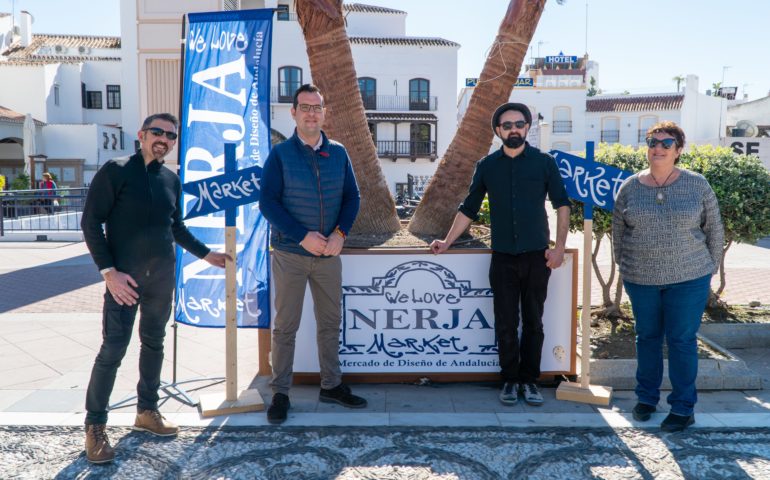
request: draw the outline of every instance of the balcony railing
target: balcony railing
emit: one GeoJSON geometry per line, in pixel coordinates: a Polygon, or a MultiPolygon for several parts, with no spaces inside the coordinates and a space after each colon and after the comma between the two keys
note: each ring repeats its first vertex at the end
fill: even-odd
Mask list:
{"type": "Polygon", "coordinates": [[[389,158],[409,158],[428,157],[434,159],[436,158],[436,141],[376,141],[378,156],[389,158]]]}
{"type": "Polygon", "coordinates": [[[364,104],[365,110],[392,111],[435,111],[437,108],[437,97],[433,96],[420,98],[411,97],[405,95],[401,96],[395,95],[368,95],[362,97],[364,104]]]}
{"type": "Polygon", "coordinates": [[[619,143],[619,130],[601,130],[601,142],[610,143],[619,143]]]}
{"type": "Polygon", "coordinates": [[[277,21],[297,21],[298,18],[296,13],[294,12],[289,12],[278,10],[276,12],[276,17],[277,21]]]}
{"type": "Polygon", "coordinates": [[[553,133],[572,133],[572,121],[553,121],[552,130],[553,133]]]}

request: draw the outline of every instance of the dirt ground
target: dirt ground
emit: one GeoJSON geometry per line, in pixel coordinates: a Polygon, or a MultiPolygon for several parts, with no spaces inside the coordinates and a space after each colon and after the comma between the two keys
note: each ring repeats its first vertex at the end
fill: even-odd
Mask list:
{"type": "MultiPolygon", "coordinates": [[[[361,234],[351,233],[345,241],[345,248],[426,248],[438,237],[413,234],[407,230],[406,225],[402,225],[401,231],[391,234],[361,234]]],[[[462,236],[454,243],[452,248],[490,248],[491,245],[490,232],[487,227],[478,225],[472,225],[469,236],[468,234],[462,236]]]]}

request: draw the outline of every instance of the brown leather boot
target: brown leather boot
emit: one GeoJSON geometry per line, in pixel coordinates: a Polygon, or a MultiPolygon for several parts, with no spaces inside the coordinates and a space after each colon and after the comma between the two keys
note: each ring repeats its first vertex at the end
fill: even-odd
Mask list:
{"type": "Polygon", "coordinates": [[[139,431],[145,431],[160,436],[172,436],[177,434],[179,430],[179,427],[173,423],[168,421],[162,416],[158,410],[143,410],[138,412],[133,429],[139,431]]]}
{"type": "Polygon", "coordinates": [[[115,457],[115,452],[110,444],[105,430],[106,424],[93,424],[91,425],[86,425],[86,430],[85,449],[87,460],[91,463],[98,464],[107,463],[113,461],[115,457]]]}

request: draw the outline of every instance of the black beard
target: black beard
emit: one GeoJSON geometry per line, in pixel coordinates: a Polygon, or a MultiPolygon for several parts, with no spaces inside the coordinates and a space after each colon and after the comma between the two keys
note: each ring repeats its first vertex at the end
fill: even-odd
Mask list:
{"type": "Polygon", "coordinates": [[[515,149],[521,147],[524,143],[524,138],[520,136],[516,135],[511,135],[503,140],[504,145],[509,148],[515,149]]]}

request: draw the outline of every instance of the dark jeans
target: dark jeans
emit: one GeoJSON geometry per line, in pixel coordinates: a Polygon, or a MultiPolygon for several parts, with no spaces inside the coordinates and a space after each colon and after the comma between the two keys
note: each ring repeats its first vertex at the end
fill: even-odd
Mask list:
{"type": "Polygon", "coordinates": [[[493,252],[490,267],[489,277],[492,290],[495,320],[495,329],[502,379],[507,382],[533,383],[540,375],[541,354],[544,337],[542,319],[550,274],[550,270],[546,265],[544,250],[515,255],[493,252]],[[520,314],[522,319],[522,333],[520,342],[518,334],[520,314]]]}
{"type": "Polygon", "coordinates": [[[637,356],[636,391],[639,402],[649,405],[657,405],[660,395],[660,387],[663,376],[663,359],[662,348],[664,335],[668,346],[668,370],[672,391],[667,400],[671,407],[671,413],[683,416],[692,415],[697,401],[696,381],[698,365],[697,334],[710,290],[711,274],[706,276],[679,283],[663,285],[641,285],[624,281],[624,285],[630,298],[635,319],[637,356]]]}
{"type": "Polygon", "coordinates": [[[116,303],[108,290],[104,296],[102,335],[103,341],[93,367],[86,397],[86,424],[106,424],[109,399],[113,389],[117,371],[125,354],[130,341],[137,310],[140,309],[139,333],[141,342],[139,361],[139,381],[137,385],[137,409],[157,409],[158,391],[164,355],[163,346],[166,325],[171,313],[174,284],[174,267],[172,263],[149,274],[137,274],[131,275],[138,284],[139,303],[132,306],[122,306],[116,303]]]}

